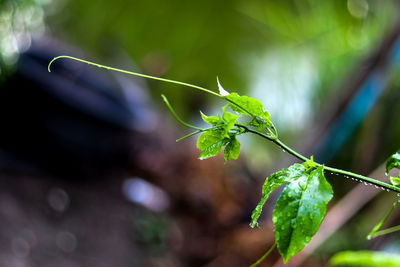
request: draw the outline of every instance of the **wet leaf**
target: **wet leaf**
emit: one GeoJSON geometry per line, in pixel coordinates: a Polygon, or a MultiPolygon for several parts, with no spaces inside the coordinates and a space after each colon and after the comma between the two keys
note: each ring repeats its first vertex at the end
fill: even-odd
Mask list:
{"type": "Polygon", "coordinates": [[[258,220],[261,214],[262,209],[270,194],[276,189],[280,186],[291,181],[295,181],[300,178],[306,175],[306,170],[303,165],[299,164],[294,164],[288,168],[280,170],[267,177],[264,183],[262,190],[262,196],[260,201],[256,207],[253,211],[251,217],[252,219],[250,225],[253,228],[258,226],[258,220]]]}
{"type": "Polygon", "coordinates": [[[224,154],[225,162],[227,162],[231,159],[237,159],[240,153],[240,143],[237,139],[236,136],[232,136],[228,143],[225,147],[224,154]]]}
{"type": "Polygon", "coordinates": [[[400,177],[392,177],[391,175],[390,180],[390,181],[393,185],[398,186],[400,185],[400,177]]]}
{"type": "Polygon", "coordinates": [[[323,166],[320,166],[308,175],[303,175],[297,180],[292,182],[285,187],[280,196],[274,209],[273,215],[274,231],[278,249],[285,263],[293,256],[302,250],[316,233],[326,213],[326,206],[332,197],[333,193],[331,186],[326,180],[323,174],[323,166]]]}
{"type": "Polygon", "coordinates": [[[400,152],[396,152],[398,153],[393,154],[388,160],[386,164],[386,172],[387,174],[394,168],[400,169],[400,152]]]}
{"type": "Polygon", "coordinates": [[[263,110],[263,106],[261,102],[253,98],[246,96],[240,96],[236,93],[232,93],[224,97],[229,103],[230,108],[237,113],[247,115],[253,117],[252,121],[248,124],[256,127],[260,130],[264,129],[272,125],[269,113],[263,110]]]}
{"type": "Polygon", "coordinates": [[[204,132],[198,139],[197,144],[197,148],[201,150],[202,151],[199,156],[198,158],[201,159],[206,159],[217,155],[220,153],[221,149],[224,145],[228,143],[229,140],[224,137],[223,131],[217,130],[211,130],[204,132]]]}

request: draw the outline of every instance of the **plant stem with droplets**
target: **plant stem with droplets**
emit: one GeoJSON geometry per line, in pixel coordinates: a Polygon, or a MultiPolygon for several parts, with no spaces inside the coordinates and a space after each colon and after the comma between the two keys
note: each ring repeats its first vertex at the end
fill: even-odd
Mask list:
{"type": "MultiPolygon", "coordinates": [[[[324,170],[327,171],[345,176],[354,178],[358,180],[378,186],[395,192],[400,193],[400,188],[386,183],[375,179],[358,174],[351,172],[331,167],[324,165],[324,170]]],[[[283,149],[290,154],[299,159],[305,162],[309,160],[309,159],[295,151],[281,141],[277,138],[272,137],[266,134],[250,128],[246,126],[241,124],[236,124],[240,127],[244,128],[248,132],[258,135],[274,143],[283,149]]],[[[322,164],[315,162],[316,166],[320,166],[324,164],[322,164]]]]}

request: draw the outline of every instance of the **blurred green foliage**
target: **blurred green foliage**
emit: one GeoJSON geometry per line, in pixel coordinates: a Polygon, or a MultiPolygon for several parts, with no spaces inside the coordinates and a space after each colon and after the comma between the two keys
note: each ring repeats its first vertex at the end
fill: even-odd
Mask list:
{"type": "MultiPolygon", "coordinates": [[[[311,91],[299,100],[304,104],[298,108],[311,108],[328,94],[334,94],[329,90],[336,89],[340,80],[353,70],[359,60],[377,46],[396,16],[395,1],[388,1],[383,5],[375,1],[358,0],[338,1],[271,1],[247,1],[243,0],[225,1],[185,1],[169,0],[129,1],[117,0],[113,1],[100,0],[96,1],[66,1],[59,12],[47,19],[54,35],[82,49],[91,57],[96,57],[104,63],[113,57],[128,56],[137,64],[139,69],[151,75],[160,75],[210,88],[216,88],[215,76],[219,76],[223,85],[228,91],[251,92],[256,82],[262,76],[269,78],[263,83],[261,93],[274,90],[280,91],[275,94],[269,94],[268,103],[282,101],[280,92],[287,92],[287,96],[295,95],[296,87],[302,87],[293,80],[297,79],[312,88],[303,89],[311,91]],[[297,78],[302,72],[304,60],[311,63],[306,65],[312,75],[313,82],[303,81],[309,77],[297,78]],[[268,67],[278,65],[269,72],[268,67]],[[288,62],[283,65],[278,62],[288,62]]],[[[197,110],[205,105],[204,99],[197,95],[188,97],[185,90],[173,90],[168,93],[174,105],[183,105],[181,111],[197,110]]],[[[151,87],[158,94],[161,89],[165,90],[169,85],[152,82],[151,87]]],[[[308,112],[303,120],[310,118],[308,112]]],[[[272,109],[272,116],[277,113],[272,109]]],[[[257,98],[261,92],[257,90],[257,98]]]]}
{"type": "Polygon", "coordinates": [[[47,0],[0,0],[0,80],[4,79],[12,70],[12,68],[18,59],[18,55],[26,50],[30,47],[33,36],[39,37],[44,31],[44,6],[50,2],[47,0]]]}
{"type": "Polygon", "coordinates": [[[331,262],[332,266],[348,266],[371,267],[375,267],[382,266],[391,267],[395,267],[400,265],[400,257],[396,254],[392,254],[374,251],[345,251],[338,253],[332,257],[331,262]]]}

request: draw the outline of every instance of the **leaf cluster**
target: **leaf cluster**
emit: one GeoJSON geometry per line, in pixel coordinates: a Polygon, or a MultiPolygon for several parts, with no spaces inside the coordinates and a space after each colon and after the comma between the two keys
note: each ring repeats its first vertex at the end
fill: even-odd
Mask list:
{"type": "Polygon", "coordinates": [[[247,127],[255,127],[260,131],[267,130],[267,134],[272,138],[276,138],[277,134],[275,128],[270,120],[270,116],[268,112],[264,110],[261,102],[253,98],[246,96],[241,96],[236,93],[229,93],[223,89],[219,82],[218,83],[223,98],[228,102],[228,105],[222,108],[222,118],[220,115],[214,116],[207,116],[201,112],[201,116],[204,122],[212,126],[208,129],[204,130],[198,139],[197,143],[197,147],[201,152],[198,159],[206,159],[218,155],[224,146],[224,157],[226,162],[232,159],[237,159],[240,153],[240,143],[236,137],[246,132],[247,127]],[[235,114],[227,111],[228,106],[235,114]],[[245,122],[240,122],[245,119],[245,122]]]}
{"type": "MultiPolygon", "coordinates": [[[[301,164],[295,164],[285,169],[280,170],[267,177],[262,189],[262,197],[252,213],[250,227],[256,227],[264,205],[272,192],[281,186],[287,184],[283,190],[275,206],[273,215],[274,233],[278,249],[283,258],[285,263],[293,256],[303,249],[316,233],[326,213],[326,206],[334,194],[331,187],[324,177],[324,167],[315,163],[312,158],[301,164]]],[[[222,107],[222,116],[207,116],[201,112],[202,119],[211,126],[200,135],[197,142],[197,148],[201,150],[199,158],[204,159],[218,155],[224,146],[224,160],[237,159],[240,152],[240,144],[236,137],[248,131],[250,127],[264,133],[271,140],[277,140],[277,132],[270,119],[269,113],[265,111],[261,102],[248,96],[241,96],[236,93],[227,93],[218,82],[220,93],[229,105],[222,107]],[[227,112],[228,106],[235,114],[227,112]]]]}

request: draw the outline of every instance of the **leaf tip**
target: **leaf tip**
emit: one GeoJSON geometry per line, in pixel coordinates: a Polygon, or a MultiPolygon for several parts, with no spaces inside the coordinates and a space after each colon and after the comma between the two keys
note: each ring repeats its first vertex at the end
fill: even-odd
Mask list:
{"type": "Polygon", "coordinates": [[[252,228],[259,228],[259,223],[256,221],[250,221],[252,222],[248,225],[252,228]]]}
{"type": "Polygon", "coordinates": [[[220,83],[218,76],[217,77],[217,81],[219,92],[220,95],[222,96],[226,96],[230,94],[230,93],[225,90],[220,83]]]}

